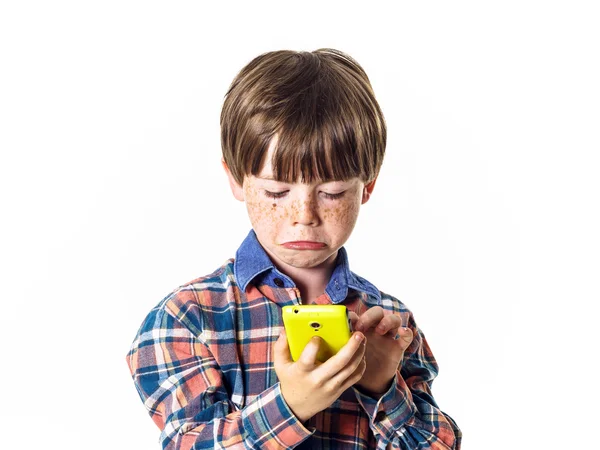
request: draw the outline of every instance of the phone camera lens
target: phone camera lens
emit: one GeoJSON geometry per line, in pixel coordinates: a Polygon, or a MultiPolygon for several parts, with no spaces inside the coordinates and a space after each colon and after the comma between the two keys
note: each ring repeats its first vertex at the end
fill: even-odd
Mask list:
{"type": "Polygon", "coordinates": [[[298,308],[294,308],[293,312],[296,314],[299,313],[299,309],[298,308]]]}

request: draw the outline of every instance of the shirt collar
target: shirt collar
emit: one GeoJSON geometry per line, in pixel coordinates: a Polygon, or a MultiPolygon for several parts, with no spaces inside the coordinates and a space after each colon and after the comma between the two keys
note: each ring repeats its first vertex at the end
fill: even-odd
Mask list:
{"type": "MultiPolygon", "coordinates": [[[[256,237],[255,231],[251,230],[237,251],[234,266],[234,274],[241,289],[245,292],[249,283],[258,278],[260,282],[265,283],[275,289],[280,288],[291,288],[295,287],[294,281],[276,268],[256,237]]],[[[334,304],[343,302],[347,298],[349,289],[351,289],[368,294],[368,303],[381,304],[381,298],[380,291],[371,283],[350,271],[348,259],[346,250],[342,247],[338,253],[336,265],[325,291],[329,296],[334,304]]]]}

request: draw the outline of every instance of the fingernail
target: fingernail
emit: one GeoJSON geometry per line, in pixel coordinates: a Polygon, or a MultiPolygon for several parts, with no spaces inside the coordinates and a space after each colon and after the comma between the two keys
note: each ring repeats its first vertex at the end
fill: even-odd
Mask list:
{"type": "Polygon", "coordinates": [[[360,342],[361,341],[365,338],[364,337],[361,333],[356,333],[354,336],[355,339],[360,342]]]}

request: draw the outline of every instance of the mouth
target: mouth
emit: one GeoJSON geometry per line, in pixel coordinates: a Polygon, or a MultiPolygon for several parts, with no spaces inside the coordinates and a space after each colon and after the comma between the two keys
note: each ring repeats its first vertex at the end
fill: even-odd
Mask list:
{"type": "Polygon", "coordinates": [[[311,241],[289,241],[291,242],[286,242],[282,244],[284,248],[296,250],[318,250],[326,247],[326,243],[311,241]]]}

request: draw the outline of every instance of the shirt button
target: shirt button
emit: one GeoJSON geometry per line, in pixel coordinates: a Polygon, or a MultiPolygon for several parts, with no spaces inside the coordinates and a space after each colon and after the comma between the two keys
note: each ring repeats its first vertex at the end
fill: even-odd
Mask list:
{"type": "Polygon", "coordinates": [[[280,278],[274,278],[274,280],[273,281],[276,286],[281,288],[282,287],[284,286],[284,281],[280,278]]]}
{"type": "Polygon", "coordinates": [[[379,411],[376,415],[375,420],[379,422],[383,421],[386,417],[386,413],[383,411],[379,411]]]}

